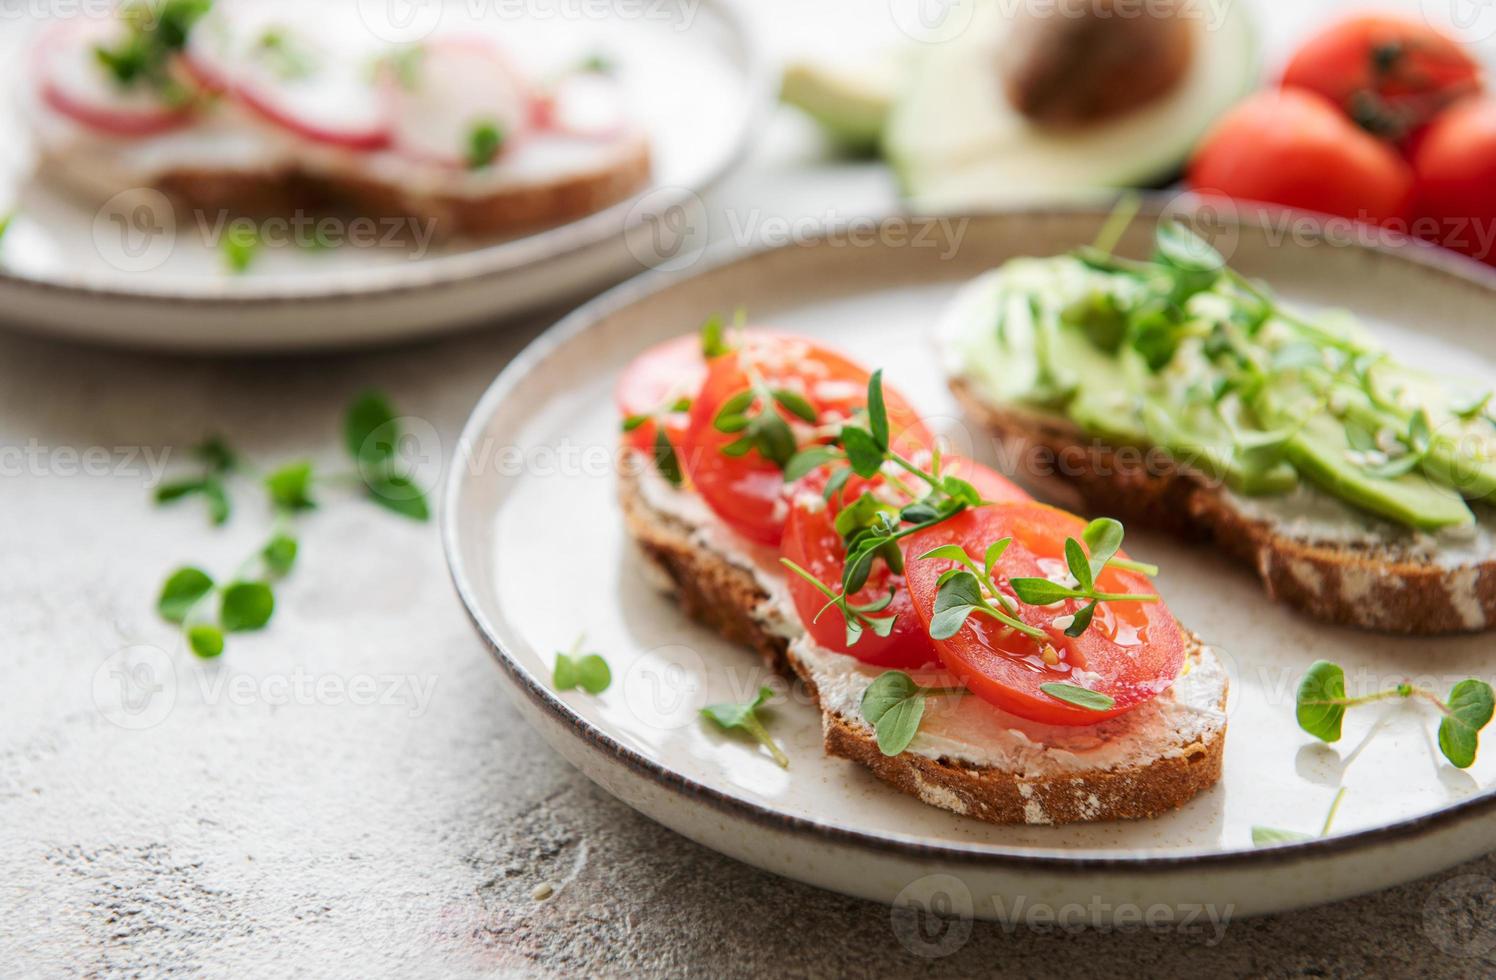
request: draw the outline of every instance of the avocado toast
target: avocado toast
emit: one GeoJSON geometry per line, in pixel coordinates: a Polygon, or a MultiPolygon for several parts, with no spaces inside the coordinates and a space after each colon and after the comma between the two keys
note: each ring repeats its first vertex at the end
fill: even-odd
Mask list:
{"type": "Polygon", "coordinates": [[[1486,387],[1430,376],[1402,365],[1349,316],[1303,314],[1281,305],[1265,288],[1233,272],[1211,247],[1178,225],[1162,224],[1153,259],[1137,263],[1094,248],[1048,259],[1017,259],[969,284],[944,316],[938,335],[952,389],[967,411],[997,437],[1007,453],[1023,453],[1019,468],[1053,488],[1063,488],[1078,507],[1208,541],[1257,570],[1270,595],[1325,621],[1392,633],[1431,634],[1485,630],[1496,621],[1496,428],[1486,387]]]}

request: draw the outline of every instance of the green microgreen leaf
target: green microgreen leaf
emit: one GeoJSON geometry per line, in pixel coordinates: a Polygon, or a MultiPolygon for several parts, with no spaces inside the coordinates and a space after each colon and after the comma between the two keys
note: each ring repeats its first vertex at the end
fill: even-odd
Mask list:
{"type": "Polygon", "coordinates": [[[215,583],[209,575],[200,569],[188,566],[177,570],[165,581],[157,602],[157,609],[161,616],[168,621],[180,624],[184,622],[195,605],[213,590],[215,583]]]}
{"type": "Polygon", "coordinates": [[[198,624],[187,628],[186,635],[190,648],[196,656],[205,659],[215,658],[223,653],[224,645],[224,636],[222,630],[212,624],[198,624]]]}
{"type": "Polygon", "coordinates": [[[652,420],[652,416],[647,414],[641,414],[639,415],[631,415],[624,418],[622,422],[621,428],[624,433],[630,433],[638,429],[652,420]]]}
{"type": "Polygon", "coordinates": [[[885,450],[879,446],[874,436],[866,430],[853,426],[844,426],[838,439],[846,453],[849,464],[857,475],[866,479],[875,476],[879,473],[886,458],[885,450]]]}
{"type": "Polygon", "coordinates": [[[553,685],[557,691],[567,691],[580,688],[595,696],[602,693],[611,685],[611,671],[606,661],[597,653],[580,653],[583,637],[579,637],[569,652],[557,652],[553,675],[553,685]]]}
{"type": "Polygon", "coordinates": [[[841,458],[834,450],[826,446],[816,445],[800,451],[790,459],[784,468],[784,478],[786,482],[795,482],[802,479],[821,466],[841,458]]]}
{"type": "Polygon", "coordinates": [[[1065,629],[1065,634],[1070,637],[1077,638],[1083,635],[1089,628],[1094,618],[1095,611],[1099,605],[1098,601],[1093,600],[1075,613],[1070,626],[1065,629]]]}
{"type": "Polygon", "coordinates": [[[1072,598],[1080,598],[1084,594],[1075,589],[1064,586],[1044,578],[1023,577],[1012,579],[1010,584],[1014,592],[1021,601],[1027,604],[1037,606],[1048,606],[1072,598]]]}
{"type": "Polygon", "coordinates": [[[1479,680],[1468,679],[1455,684],[1447,704],[1447,713],[1441,722],[1438,732],[1438,743],[1441,751],[1452,764],[1461,769],[1469,768],[1476,759],[1480,732],[1491,721],[1495,705],[1491,686],[1479,680]]]}
{"type": "Polygon", "coordinates": [[[308,460],[284,465],[265,477],[264,484],[275,507],[292,512],[313,509],[317,504],[311,496],[312,465],[308,460]]]}
{"type": "Polygon", "coordinates": [[[1313,664],[1299,684],[1296,699],[1296,720],[1303,730],[1327,743],[1337,742],[1342,737],[1342,725],[1346,709],[1346,692],[1344,671],[1339,665],[1322,660],[1313,664]]]}
{"type": "Polygon", "coordinates": [[[1093,575],[1099,575],[1101,571],[1118,553],[1123,542],[1125,533],[1121,523],[1111,518],[1101,518],[1091,522],[1083,532],[1082,539],[1090,555],[1090,567],[1093,575]]]}
{"type": "Polygon", "coordinates": [[[705,321],[700,330],[703,357],[709,360],[729,352],[732,348],[726,343],[724,322],[721,314],[714,314],[705,321]]]}
{"type": "Polygon", "coordinates": [[[189,495],[202,492],[205,488],[207,483],[206,478],[188,478],[159,485],[154,492],[154,496],[157,503],[168,503],[189,495]]]}
{"type": "Polygon", "coordinates": [[[889,424],[882,384],[882,372],[880,368],[872,373],[869,382],[866,408],[870,433],[877,446],[886,451],[890,444],[889,424]]]}
{"type": "Polygon", "coordinates": [[[1177,221],[1160,221],[1156,228],[1156,244],[1159,257],[1172,267],[1183,271],[1205,273],[1223,273],[1226,263],[1221,253],[1193,231],[1177,221]]]}
{"type": "Polygon", "coordinates": [[[384,463],[395,456],[400,435],[395,410],[382,392],[370,389],[360,393],[350,405],[344,418],[344,441],[346,449],[355,460],[363,464],[384,463]]]}
{"type": "Polygon", "coordinates": [[[1012,542],[1012,537],[1006,537],[990,544],[985,553],[983,565],[984,575],[990,580],[995,567],[1012,542]]]}
{"type": "Polygon", "coordinates": [[[383,473],[369,476],[365,482],[368,499],[389,511],[417,521],[427,521],[430,515],[429,507],[423,490],[411,478],[395,473],[383,473]]]}
{"type": "Polygon", "coordinates": [[[273,536],[262,550],[261,555],[271,574],[276,577],[282,577],[288,574],[294,566],[298,551],[298,540],[282,532],[273,536]]]}
{"type": "Polygon", "coordinates": [[[663,428],[657,428],[653,445],[653,460],[657,469],[671,485],[678,488],[684,483],[684,475],[675,450],[663,428]]]}
{"type": "Polygon", "coordinates": [[[476,170],[484,168],[492,164],[498,156],[505,142],[505,134],[503,129],[496,121],[486,120],[473,124],[467,135],[465,159],[469,169],[476,170]]]}
{"type": "Polygon", "coordinates": [[[1089,593],[1094,591],[1095,584],[1090,563],[1079,541],[1073,538],[1068,538],[1065,542],[1064,549],[1067,565],[1071,575],[1077,582],[1076,589],[1082,593],[1089,593]]]}
{"type": "Polygon", "coordinates": [[[221,437],[214,435],[189,449],[192,456],[204,463],[210,472],[221,473],[228,472],[238,466],[237,456],[221,437]]]}
{"type": "Polygon", "coordinates": [[[269,586],[261,582],[236,582],[226,587],[221,598],[219,619],[223,629],[228,632],[238,632],[259,630],[265,626],[273,615],[275,603],[273,594],[269,586]]]}
{"type": "Polygon", "coordinates": [[[949,639],[957,634],[972,614],[986,605],[978,578],[970,572],[958,570],[939,586],[928,633],[935,640],[949,639]]]}
{"type": "Polygon", "coordinates": [[[899,755],[906,750],[917,733],[925,708],[924,690],[906,673],[891,670],[877,678],[866,690],[860,704],[863,719],[874,728],[877,743],[882,754],[890,757],[899,755]]]}
{"type": "Polygon", "coordinates": [[[755,699],[745,704],[720,704],[707,706],[701,710],[701,714],[724,730],[741,729],[753,736],[771,755],[781,768],[788,768],[789,760],[769,734],[756,712],[774,694],[770,688],[762,687],[755,699]]]}
{"type": "Polygon", "coordinates": [[[789,389],[773,389],[771,393],[776,403],[801,420],[814,425],[819,418],[813,405],[802,395],[789,389]]]}
{"type": "Polygon", "coordinates": [[[258,230],[254,224],[246,220],[231,222],[224,232],[220,241],[220,248],[226,265],[231,273],[240,274],[246,273],[261,251],[262,241],[258,230]]]}
{"type": "Polygon", "coordinates": [[[1070,684],[1057,682],[1040,685],[1040,690],[1056,699],[1088,710],[1100,712],[1109,710],[1115,707],[1115,700],[1106,694],[1070,684]]]}

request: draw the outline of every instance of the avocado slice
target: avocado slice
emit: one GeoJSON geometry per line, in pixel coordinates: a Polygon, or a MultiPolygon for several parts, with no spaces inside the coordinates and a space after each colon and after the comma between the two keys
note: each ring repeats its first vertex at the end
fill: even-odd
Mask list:
{"type": "Polygon", "coordinates": [[[1271,424],[1299,427],[1284,445],[1285,455],[1300,473],[1340,500],[1424,532],[1473,525],[1475,518],[1460,494],[1416,470],[1393,478],[1372,475],[1367,468],[1352,461],[1353,447],[1344,422],[1331,413],[1316,395],[1291,380],[1264,387],[1258,398],[1257,413],[1271,424]]]}
{"type": "MultiPolygon", "coordinates": [[[[1409,404],[1421,405],[1428,413],[1432,434],[1429,451],[1422,464],[1423,471],[1434,479],[1457,490],[1467,499],[1496,501],[1496,426],[1484,418],[1462,420],[1452,407],[1450,391],[1444,381],[1419,371],[1383,364],[1370,370],[1370,389],[1384,406],[1397,406],[1403,391],[1411,397],[1409,404]]],[[[1388,423],[1400,432],[1407,430],[1409,412],[1404,408],[1389,409],[1372,407],[1369,399],[1355,399],[1352,416],[1368,427],[1388,423]]]]}
{"type": "Polygon", "coordinates": [[[1178,171],[1203,133],[1224,110],[1255,88],[1260,70],[1258,38],[1242,3],[1231,0],[1208,0],[1200,17],[1191,19],[1199,34],[1189,73],[1174,91],[1116,120],[1080,127],[1039,127],[1018,113],[1007,101],[994,64],[1007,23],[1003,4],[989,3],[979,7],[971,25],[954,41],[921,49],[909,82],[899,94],[888,119],[883,149],[909,198],[922,210],[946,210],[1007,203],[1038,196],[1080,199],[1104,196],[1108,188],[1154,185],[1178,171]]]}
{"type": "Polygon", "coordinates": [[[889,114],[899,91],[907,82],[913,49],[900,47],[869,56],[865,61],[842,64],[826,59],[793,61],[786,66],[781,81],[780,100],[807,113],[829,137],[849,154],[868,155],[876,153],[881,143],[889,114]]]}

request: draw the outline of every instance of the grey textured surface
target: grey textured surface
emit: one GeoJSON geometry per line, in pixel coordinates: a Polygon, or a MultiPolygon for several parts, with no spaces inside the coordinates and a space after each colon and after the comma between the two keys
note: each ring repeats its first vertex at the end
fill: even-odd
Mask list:
{"type": "Polygon", "coordinates": [[[211,531],[194,503],[156,512],[146,501],[150,474],[126,464],[130,446],[160,454],[219,429],[262,464],[303,454],[338,463],[337,417],[351,392],[374,382],[449,440],[482,388],[522,338],[496,334],[351,358],[227,363],[92,351],[11,337],[0,338],[0,487],[0,606],[7,683],[0,687],[0,973],[285,975],[302,968],[318,975],[824,975],[920,972],[956,977],[1003,969],[1017,975],[1094,976],[1121,962],[1156,975],[1481,975],[1496,966],[1496,857],[1427,881],[1334,907],[1192,933],[1031,933],[978,923],[911,942],[913,923],[884,909],[770,877],[679,838],[622,807],[568,767],[519,721],[447,583],[434,526],[411,525],[329,491],[326,506],[302,520],[303,558],[268,632],[234,637],[220,662],[197,662],[150,609],[161,575],[183,560],[227,570],[258,545],[268,523],[251,485],[240,485],[241,512],[226,530],[211,531]],[[118,652],[127,648],[154,672],[126,678],[144,711],[106,716],[119,697],[118,652]],[[113,475],[70,475],[70,448],[107,447],[113,475]],[[910,947],[953,952],[929,959],[910,947]]]}
{"type": "MultiPolygon", "coordinates": [[[[325,507],[301,520],[303,555],[268,632],[235,637],[219,662],[197,662],[151,608],[162,576],[185,561],[227,573],[261,543],[271,524],[250,483],[239,484],[240,511],[228,529],[210,530],[196,501],[158,512],[147,502],[155,464],[183,467],[182,448],[216,429],[261,465],[308,455],[340,468],[339,413],[358,388],[376,384],[430,427],[420,445],[431,478],[480,391],[545,318],[526,328],[359,356],[232,362],[106,352],[0,335],[0,896],[0,975],[429,976],[441,975],[970,976],[992,973],[1083,978],[1126,972],[1156,976],[1490,976],[1496,969],[1496,855],[1412,885],[1331,907],[1194,932],[1040,932],[894,918],[889,910],[774,878],[690,843],[624,808],[565,764],[519,721],[448,583],[435,527],[408,524],[327,489],[325,507]],[[120,713],[122,694],[139,711],[120,713]]],[[[825,166],[797,119],[779,117],[751,169],[722,192],[744,228],[765,217],[807,214],[832,221],[890,202],[887,178],[871,168],[825,166]]]]}

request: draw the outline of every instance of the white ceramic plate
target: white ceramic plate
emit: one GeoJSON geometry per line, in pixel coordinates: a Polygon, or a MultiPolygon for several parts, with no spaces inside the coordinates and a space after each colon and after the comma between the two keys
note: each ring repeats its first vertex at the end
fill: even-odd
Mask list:
{"type": "MultiPolygon", "coordinates": [[[[510,240],[457,242],[426,248],[411,244],[353,246],[313,251],[290,244],[264,250],[246,275],[228,273],[211,224],[171,216],[171,209],[139,194],[109,203],[84,196],[36,172],[18,105],[29,39],[49,18],[17,8],[3,18],[0,41],[0,213],[16,208],[16,219],[0,246],[0,319],[16,326],[114,343],[195,350],[279,350],[375,343],[505,317],[576,295],[651,267],[680,243],[658,243],[675,228],[668,218],[699,204],[698,196],[739,160],[768,98],[767,73],[734,0],[608,0],[602,3],[544,0],[522,4],[463,0],[329,0],[347,5],[351,22],[382,38],[434,32],[493,32],[537,76],[600,52],[615,61],[632,110],[649,130],[654,161],[651,186],[629,201],[562,226],[510,240]]],[[[97,4],[58,4],[52,19],[96,13],[97,4]]]]}
{"type": "MultiPolygon", "coordinates": [[[[962,281],[1017,254],[1050,254],[1093,239],[1101,213],[1071,211],[993,215],[950,226],[922,244],[897,222],[870,243],[837,238],[725,260],[682,280],[653,276],[621,287],[560,323],[510,366],[479,403],[458,450],[443,519],[449,559],[460,594],[505,671],[521,710],[561,753],[623,800],[703,844],[777,873],[873,899],[923,901],[933,892],[980,915],[999,916],[1015,894],[1049,902],[1212,903],[1244,915],[1325,901],[1419,876],[1496,847],[1496,745],[1467,773],[1443,764],[1431,740],[1437,721],[1418,706],[1399,704],[1351,712],[1339,747],[1321,746],[1295,727],[1292,694],[1307,665],[1323,656],[1391,683],[1413,674],[1444,690],[1466,675],[1492,678],[1492,635],[1402,640],[1322,626],[1270,602],[1251,573],[1201,549],[1141,533],[1129,536],[1131,552],[1163,566],[1159,585],[1179,617],[1224,652],[1234,681],[1224,782],[1175,814],[1154,821],[1059,827],[995,827],[929,807],[891,790],[851,763],[822,756],[818,715],[794,691],[774,715],[773,731],[793,761],[785,772],[751,744],[703,727],[693,710],[705,703],[744,699],[765,677],[754,658],[684,619],[646,584],[614,504],[616,421],[609,393],[620,370],[640,349],[693,328],[711,312],[745,306],[754,319],[825,339],[878,366],[926,412],[949,414],[947,429],[990,459],[990,443],[956,418],[928,341],[936,312],[962,281]],[[614,685],[600,697],[550,691],[552,657],[582,630],[613,665],[614,685]],[[1340,784],[1349,790],[1331,839],[1268,851],[1251,847],[1253,824],[1315,832],[1340,784]]],[[[1304,304],[1350,307],[1421,361],[1495,379],[1489,326],[1496,301],[1490,277],[1426,248],[1393,252],[1328,244],[1313,235],[1278,244],[1253,225],[1228,236],[1234,265],[1304,304]]],[[[1144,252],[1151,228],[1135,226],[1123,250],[1144,252]]]]}

